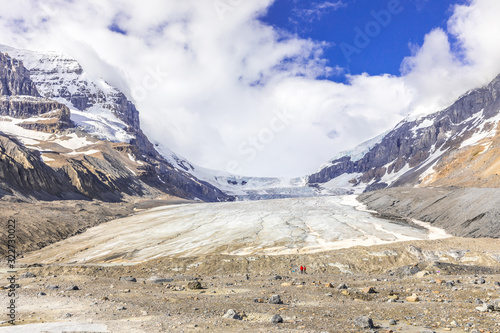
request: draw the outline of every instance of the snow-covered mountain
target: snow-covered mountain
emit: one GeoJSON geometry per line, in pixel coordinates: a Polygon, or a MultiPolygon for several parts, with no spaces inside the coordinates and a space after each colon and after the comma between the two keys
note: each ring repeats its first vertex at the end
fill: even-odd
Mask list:
{"type": "Polygon", "coordinates": [[[6,46],[0,45],[0,52],[6,53],[12,58],[21,60],[23,64],[30,72],[30,78],[34,82],[39,93],[44,97],[64,104],[71,109],[71,120],[86,132],[103,140],[128,143],[135,138],[132,129],[140,130],[139,114],[134,105],[127,99],[125,95],[105,82],[101,78],[85,72],[77,61],[64,54],[56,52],[37,52],[16,49],[6,46]]]}
{"type": "Polygon", "coordinates": [[[112,201],[121,200],[129,196],[145,196],[156,197],[169,194],[185,198],[209,201],[225,201],[233,199],[215,187],[174,166],[158,153],[141,129],[138,110],[122,93],[99,78],[85,72],[77,61],[63,54],[51,52],[33,52],[0,45],[0,196],[11,195],[46,199],[59,198],[95,198],[112,201]]]}
{"type": "Polygon", "coordinates": [[[355,149],[351,152],[338,157],[326,164],[316,173],[308,177],[308,184],[323,187],[331,187],[345,185],[359,192],[399,186],[453,186],[476,187],[500,187],[500,75],[487,86],[467,93],[447,109],[421,117],[409,116],[401,122],[391,131],[355,149]]]}

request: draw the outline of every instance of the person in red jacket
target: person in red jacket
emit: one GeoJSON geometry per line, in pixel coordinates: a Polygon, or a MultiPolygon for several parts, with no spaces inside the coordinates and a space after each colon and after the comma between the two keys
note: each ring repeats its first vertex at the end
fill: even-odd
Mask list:
{"type": "Polygon", "coordinates": [[[303,273],[306,274],[306,266],[304,266],[303,269],[303,273]]]}
{"type": "Polygon", "coordinates": [[[303,266],[300,266],[300,274],[303,274],[303,266]]]}

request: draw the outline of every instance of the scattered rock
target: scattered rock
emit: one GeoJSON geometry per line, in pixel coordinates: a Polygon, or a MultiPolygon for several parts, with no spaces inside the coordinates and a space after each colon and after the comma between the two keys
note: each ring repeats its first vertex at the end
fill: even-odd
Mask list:
{"type": "Polygon", "coordinates": [[[274,324],[283,323],[283,318],[278,314],[274,315],[271,319],[271,322],[274,324]]]}
{"type": "Polygon", "coordinates": [[[485,312],[492,311],[494,310],[494,306],[491,304],[484,303],[482,306],[476,307],[476,311],[477,310],[480,312],[485,312]]]}
{"type": "Polygon", "coordinates": [[[126,308],[122,306],[118,307],[117,306],[117,311],[121,311],[126,310],[126,308]]]}
{"type": "Polygon", "coordinates": [[[374,328],[373,320],[370,318],[365,316],[361,316],[359,317],[358,317],[354,320],[354,324],[359,327],[365,329],[370,329],[374,328]]]}
{"type": "Polygon", "coordinates": [[[81,289],[77,286],[75,285],[74,285],[69,287],[65,290],[72,291],[76,291],[81,289]]]}
{"type": "Polygon", "coordinates": [[[425,270],[423,270],[415,274],[415,276],[421,278],[426,276],[430,274],[429,271],[425,270]]]}
{"type": "Polygon", "coordinates": [[[223,318],[227,319],[242,320],[242,317],[237,313],[234,310],[230,309],[225,313],[227,314],[224,314],[223,318]]]}
{"type": "Polygon", "coordinates": [[[418,302],[420,301],[419,297],[415,294],[411,295],[413,296],[406,297],[406,301],[409,302],[418,302]]]}
{"type": "Polygon", "coordinates": [[[496,281],[498,282],[494,282],[494,286],[496,287],[500,287],[500,282],[496,281]]]}
{"type": "Polygon", "coordinates": [[[491,301],[491,305],[493,306],[493,311],[500,311],[500,299],[495,299],[491,301]]]}
{"type": "Polygon", "coordinates": [[[149,279],[148,282],[153,283],[169,283],[173,282],[173,279],[169,278],[165,278],[153,277],[149,279]]]}
{"type": "Polygon", "coordinates": [[[389,320],[389,325],[393,326],[396,325],[397,325],[397,321],[393,319],[389,320]]]}
{"type": "Polygon", "coordinates": [[[276,280],[282,280],[282,277],[278,275],[277,275],[273,278],[276,280]]]}
{"type": "Polygon", "coordinates": [[[399,268],[395,271],[396,275],[405,276],[409,276],[414,275],[420,272],[422,270],[416,265],[410,265],[408,266],[404,266],[399,268]]]}
{"type": "Polygon", "coordinates": [[[330,283],[328,283],[324,286],[327,288],[333,288],[333,285],[330,283]]]}
{"type": "Polygon", "coordinates": [[[254,298],[254,302],[257,303],[264,303],[264,300],[261,298],[254,298]]]}
{"type": "Polygon", "coordinates": [[[369,294],[377,293],[374,287],[366,287],[362,289],[363,292],[369,294]]]}
{"type": "Polygon", "coordinates": [[[47,294],[43,292],[40,292],[36,295],[39,296],[46,296],[47,294]]]}
{"type": "Polygon", "coordinates": [[[202,289],[202,287],[201,283],[197,281],[192,281],[194,282],[189,282],[187,286],[189,287],[187,288],[194,290],[198,290],[202,289]]]}
{"type": "Polygon", "coordinates": [[[28,272],[24,273],[19,276],[20,279],[27,278],[35,278],[36,276],[35,274],[28,272]]]}
{"type": "Polygon", "coordinates": [[[120,281],[133,282],[137,282],[136,278],[130,276],[128,277],[120,277],[120,281]]]}
{"type": "Polygon", "coordinates": [[[287,283],[282,283],[281,286],[286,287],[292,286],[292,283],[289,283],[285,282],[287,283]]]}
{"type": "Polygon", "coordinates": [[[347,288],[349,287],[345,284],[344,283],[340,284],[337,288],[341,290],[349,289],[347,288]]]}
{"type": "Polygon", "coordinates": [[[55,285],[47,285],[46,288],[49,289],[56,290],[54,289],[59,289],[59,286],[55,285]]]}
{"type": "Polygon", "coordinates": [[[274,295],[269,299],[269,303],[272,304],[283,304],[283,302],[280,297],[279,295],[274,295]]]}
{"type": "Polygon", "coordinates": [[[63,315],[63,318],[69,318],[73,316],[71,313],[67,313],[63,315]]]}
{"type": "Polygon", "coordinates": [[[485,279],[481,278],[476,280],[475,279],[474,284],[484,284],[486,283],[485,279]]]}

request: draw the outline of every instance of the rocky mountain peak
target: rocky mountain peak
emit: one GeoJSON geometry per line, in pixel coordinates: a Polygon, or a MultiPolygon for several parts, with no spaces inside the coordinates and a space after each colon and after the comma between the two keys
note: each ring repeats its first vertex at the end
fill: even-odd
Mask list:
{"type": "Polygon", "coordinates": [[[57,52],[38,52],[16,49],[0,45],[0,51],[6,51],[13,57],[22,61],[31,74],[31,78],[42,96],[66,104],[69,108],[83,111],[96,110],[110,112],[129,127],[129,131],[140,131],[139,113],[133,103],[129,101],[123,93],[110,85],[98,76],[85,71],[77,60],[67,55],[57,52]]]}
{"type": "Polygon", "coordinates": [[[210,201],[226,201],[232,199],[217,188],[175,167],[159,154],[140,128],[138,111],[125,95],[99,77],[84,71],[77,61],[61,53],[20,50],[0,45],[0,52],[8,52],[10,57],[2,53],[0,62],[2,70],[0,77],[3,89],[0,98],[0,138],[4,137],[6,142],[0,142],[0,154],[3,146],[11,147],[0,159],[0,194],[25,196],[44,200],[63,199],[75,196],[106,201],[117,201],[138,197],[154,198],[168,194],[183,198],[210,201]],[[54,190],[46,186],[53,181],[44,181],[56,176],[60,186],[54,190]],[[36,167],[30,168],[26,160],[35,161],[36,167]],[[10,156],[21,150],[25,155],[10,156]],[[43,169],[45,173],[36,176],[38,171],[43,169]],[[35,192],[30,183],[37,185],[35,192]],[[24,172],[24,167],[34,172],[24,172]]]}
{"type": "Polygon", "coordinates": [[[35,85],[30,78],[30,71],[24,67],[23,63],[15,58],[11,58],[7,53],[4,54],[0,51],[0,96],[13,96],[22,95],[39,97],[40,96],[35,85]]]}

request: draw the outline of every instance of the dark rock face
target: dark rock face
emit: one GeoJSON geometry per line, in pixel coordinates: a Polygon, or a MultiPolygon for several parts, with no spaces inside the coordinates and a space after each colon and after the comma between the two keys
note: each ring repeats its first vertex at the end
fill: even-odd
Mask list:
{"type": "Polygon", "coordinates": [[[54,133],[62,130],[66,128],[72,127],[70,117],[70,110],[64,105],[58,102],[52,100],[41,98],[34,83],[30,77],[30,71],[26,69],[21,61],[12,58],[0,52],[0,116],[8,116],[22,119],[37,116],[43,116],[47,119],[36,123],[23,123],[22,128],[37,130],[54,133]]]}
{"type": "Polygon", "coordinates": [[[10,194],[17,192],[37,198],[44,198],[48,199],[53,198],[73,198],[84,199],[83,195],[79,195],[74,187],[67,183],[61,175],[45,164],[40,159],[37,155],[6,136],[0,135],[0,186],[3,191],[10,194]]]}
{"type": "Polygon", "coordinates": [[[41,116],[42,119],[33,122],[27,121],[23,122],[17,125],[26,129],[49,133],[59,133],[63,130],[74,127],[70,119],[70,110],[66,106],[62,105],[61,109],[52,111],[41,116]]]}
{"type": "Polygon", "coordinates": [[[355,180],[359,183],[372,183],[367,191],[383,189],[389,185],[381,181],[382,177],[387,174],[401,171],[405,166],[409,167],[409,171],[403,174],[394,182],[390,186],[414,185],[419,183],[419,176],[438,160],[441,156],[428,160],[432,155],[440,150],[453,151],[472,135],[477,128],[473,116],[482,114],[483,118],[487,120],[497,115],[500,108],[500,75],[486,87],[469,92],[447,109],[416,120],[404,120],[383,138],[381,142],[372,147],[360,160],[352,161],[351,157],[347,156],[331,161],[331,165],[310,176],[308,180],[308,184],[318,184],[325,183],[343,174],[361,173],[363,175],[355,180]]]}
{"type": "Polygon", "coordinates": [[[55,101],[40,98],[28,97],[9,97],[11,98],[0,97],[0,116],[9,116],[22,119],[45,114],[55,110],[62,110],[62,121],[69,123],[70,121],[70,110],[64,105],[55,101]]]}
{"type": "Polygon", "coordinates": [[[37,97],[40,96],[35,85],[30,78],[30,73],[19,60],[13,59],[6,54],[0,53],[0,96],[24,95],[37,97]]]}

